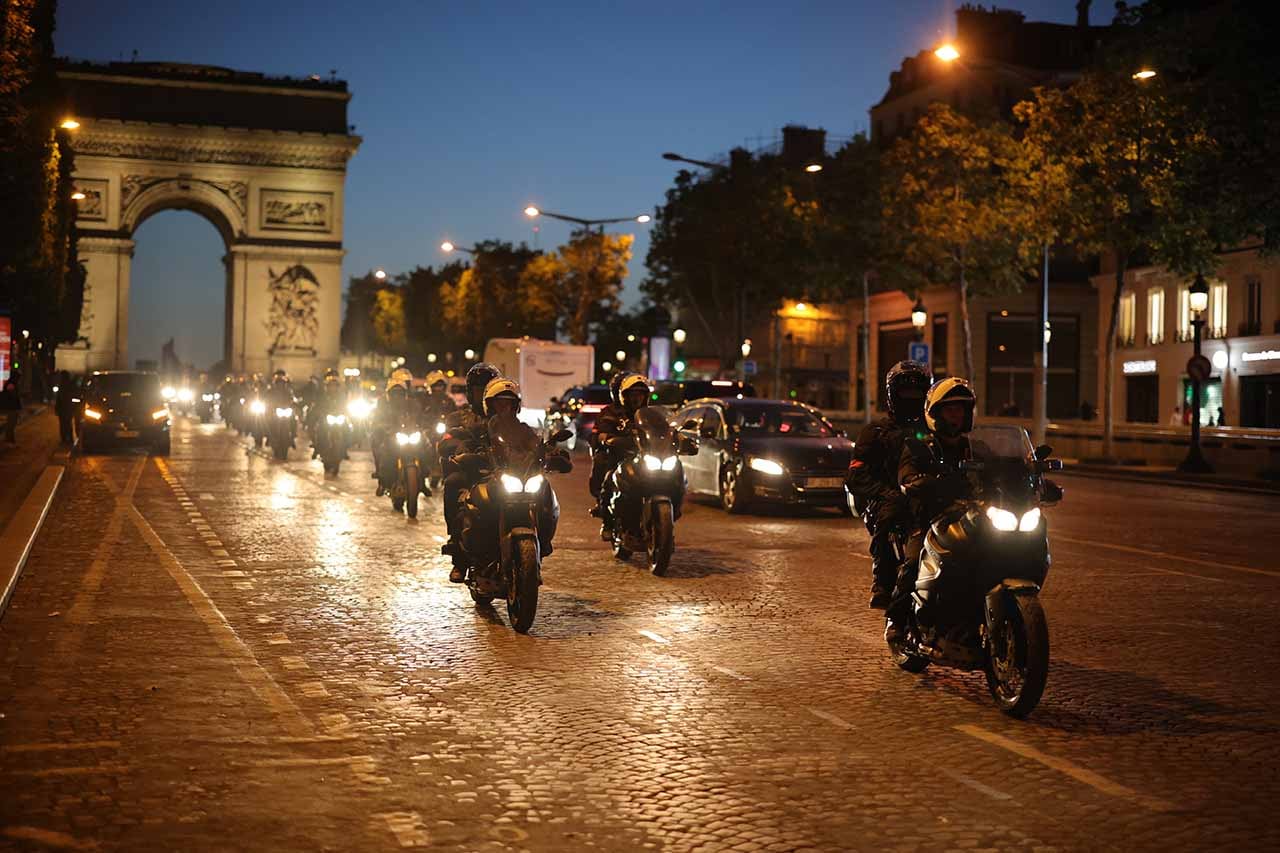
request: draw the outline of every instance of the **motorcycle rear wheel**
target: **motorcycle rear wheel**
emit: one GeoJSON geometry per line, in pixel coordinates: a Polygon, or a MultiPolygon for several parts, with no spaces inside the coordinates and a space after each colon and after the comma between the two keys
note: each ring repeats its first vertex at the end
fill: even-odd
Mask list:
{"type": "Polygon", "coordinates": [[[990,693],[1002,712],[1017,718],[1024,718],[1038,705],[1046,685],[1049,665],[1049,637],[1046,618],[1036,595],[1007,595],[1004,609],[1005,619],[995,629],[998,636],[991,637],[985,672],[990,693]]]}
{"type": "Polygon", "coordinates": [[[657,576],[664,576],[668,570],[674,549],[674,526],[671,503],[655,503],[652,507],[649,528],[646,532],[648,558],[650,571],[657,576]]]}
{"type": "Polygon", "coordinates": [[[421,485],[419,468],[415,465],[406,466],[405,473],[406,509],[409,519],[417,519],[418,505],[421,485]]]}
{"type": "Polygon", "coordinates": [[[513,629],[519,633],[528,633],[533,623],[537,608],[539,580],[539,564],[536,541],[526,538],[516,542],[511,569],[511,580],[508,592],[507,605],[508,615],[513,629]]]}

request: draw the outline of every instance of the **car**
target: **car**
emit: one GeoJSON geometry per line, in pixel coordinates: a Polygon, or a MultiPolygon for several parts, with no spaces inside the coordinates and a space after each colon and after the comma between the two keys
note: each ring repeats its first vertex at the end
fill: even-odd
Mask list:
{"type": "Polygon", "coordinates": [[[691,493],[715,496],[726,511],[738,514],[754,503],[774,503],[837,508],[847,512],[844,484],[854,444],[814,407],[795,402],[728,397],[706,398],[690,401],[677,412],[673,420],[681,434],[699,442],[697,455],[686,457],[683,464],[691,493]]]}
{"type": "Polygon", "coordinates": [[[96,371],[90,376],[81,396],[82,402],[79,414],[81,450],[86,453],[98,451],[114,445],[143,445],[158,455],[168,455],[170,451],[170,414],[162,393],[161,383],[157,374],[145,371],[96,371]]]}
{"type": "Polygon", "coordinates": [[[570,450],[574,450],[578,446],[579,436],[588,437],[593,430],[596,417],[610,402],[610,391],[606,385],[595,384],[573,386],[562,395],[554,400],[545,422],[545,430],[548,437],[563,429],[567,429],[574,435],[563,444],[570,450]]]}
{"type": "Polygon", "coordinates": [[[689,401],[704,398],[753,398],[757,396],[755,387],[750,383],[733,380],[719,379],[715,380],[691,380],[659,382],[655,390],[654,401],[659,405],[677,408],[689,401]]]}

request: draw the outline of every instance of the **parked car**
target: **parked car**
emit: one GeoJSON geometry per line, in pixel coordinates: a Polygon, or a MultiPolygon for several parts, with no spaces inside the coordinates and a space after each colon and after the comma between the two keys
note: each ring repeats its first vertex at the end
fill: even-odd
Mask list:
{"type": "Polygon", "coordinates": [[[85,387],[79,414],[82,451],[87,453],[101,450],[113,445],[129,444],[146,446],[155,454],[168,455],[170,451],[170,432],[169,411],[163,396],[158,374],[142,371],[98,371],[93,373],[85,387]]]}
{"type": "Polygon", "coordinates": [[[584,444],[592,432],[597,414],[610,403],[609,390],[606,385],[578,385],[572,387],[554,401],[548,412],[544,433],[549,437],[562,429],[568,429],[573,436],[563,444],[570,450],[576,449],[579,443],[579,435],[584,444]]]}
{"type": "Polygon", "coordinates": [[[686,380],[684,381],[667,381],[659,382],[656,388],[654,402],[660,405],[677,408],[689,401],[705,398],[756,398],[756,390],[752,384],[746,382],[731,380],[686,380]]]}
{"type": "Polygon", "coordinates": [[[690,492],[717,497],[725,510],[736,514],[752,504],[765,502],[841,508],[847,512],[844,483],[854,444],[815,408],[794,402],[731,397],[705,398],[689,402],[675,414],[674,423],[681,433],[700,442],[697,455],[686,457],[683,462],[690,492]]]}

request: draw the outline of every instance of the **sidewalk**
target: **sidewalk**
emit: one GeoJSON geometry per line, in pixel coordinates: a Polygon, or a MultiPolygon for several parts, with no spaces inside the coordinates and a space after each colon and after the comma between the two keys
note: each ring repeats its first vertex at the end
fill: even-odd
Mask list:
{"type": "Polygon", "coordinates": [[[50,406],[37,405],[26,408],[17,429],[18,443],[16,447],[0,440],[0,531],[4,530],[35,484],[47,465],[53,462],[65,462],[66,454],[60,443],[58,419],[50,406]]]}
{"type": "Polygon", "coordinates": [[[1218,474],[1191,474],[1178,471],[1175,467],[1169,466],[1119,464],[1110,465],[1076,459],[1064,458],[1064,474],[1096,478],[1140,482],[1147,482],[1264,494],[1280,494],[1280,481],[1218,474]]]}

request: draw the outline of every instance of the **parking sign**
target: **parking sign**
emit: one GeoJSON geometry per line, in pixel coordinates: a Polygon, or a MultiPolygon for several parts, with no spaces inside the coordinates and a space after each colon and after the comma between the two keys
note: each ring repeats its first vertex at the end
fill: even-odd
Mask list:
{"type": "Polygon", "coordinates": [[[926,365],[930,365],[930,347],[928,343],[920,341],[914,341],[909,343],[908,352],[908,360],[915,361],[926,365]]]}

